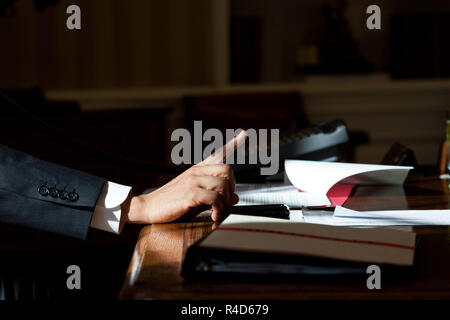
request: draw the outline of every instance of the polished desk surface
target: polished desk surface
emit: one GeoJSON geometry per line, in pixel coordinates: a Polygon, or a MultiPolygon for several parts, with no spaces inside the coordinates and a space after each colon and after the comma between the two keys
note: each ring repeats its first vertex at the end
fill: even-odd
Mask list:
{"type": "MultiPolygon", "coordinates": [[[[230,281],[221,280],[187,281],[180,276],[183,257],[187,248],[212,230],[213,223],[205,217],[199,217],[190,222],[154,225],[143,227],[132,258],[120,296],[121,299],[252,299],[258,300],[283,299],[427,299],[450,298],[450,227],[444,226],[414,227],[414,231],[424,236],[416,250],[416,259],[412,276],[406,280],[385,282],[381,279],[381,290],[367,290],[365,276],[361,282],[347,281],[337,279],[330,283],[315,281],[266,281],[262,278],[258,281],[230,281]]],[[[390,188],[367,186],[358,186],[344,206],[357,210],[418,209],[441,209],[450,208],[449,187],[450,180],[427,178],[410,178],[404,187],[390,188]]]]}

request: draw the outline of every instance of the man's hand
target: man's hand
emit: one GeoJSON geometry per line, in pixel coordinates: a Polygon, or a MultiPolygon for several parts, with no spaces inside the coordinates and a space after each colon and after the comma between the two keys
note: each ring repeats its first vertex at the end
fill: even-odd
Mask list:
{"type": "Polygon", "coordinates": [[[226,158],[232,154],[237,147],[245,141],[247,132],[243,132],[225,145],[223,149],[219,150],[199,164],[195,165],[165,185],[150,194],[135,196],[129,199],[122,206],[123,219],[127,222],[138,223],[165,223],[174,221],[186,215],[198,214],[198,208],[212,208],[212,220],[217,221],[221,212],[225,208],[230,207],[238,202],[238,196],[234,193],[235,189],[235,181],[233,172],[231,166],[222,163],[226,158]]]}

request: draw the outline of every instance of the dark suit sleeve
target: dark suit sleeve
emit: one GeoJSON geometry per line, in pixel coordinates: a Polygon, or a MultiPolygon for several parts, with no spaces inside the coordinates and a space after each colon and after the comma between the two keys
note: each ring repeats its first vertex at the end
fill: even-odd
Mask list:
{"type": "Polygon", "coordinates": [[[84,240],[86,239],[95,205],[101,193],[105,179],[48,162],[37,159],[25,153],[17,151],[0,144],[0,222],[58,234],[84,240]]]}

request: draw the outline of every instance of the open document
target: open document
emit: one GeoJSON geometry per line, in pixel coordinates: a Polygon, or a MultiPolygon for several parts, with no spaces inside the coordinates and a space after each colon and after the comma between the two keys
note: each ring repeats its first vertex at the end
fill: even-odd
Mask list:
{"type": "Polygon", "coordinates": [[[285,173],[291,184],[300,190],[307,192],[325,194],[338,184],[365,185],[400,185],[404,183],[409,172],[414,167],[380,165],[349,163],[312,161],[294,160],[285,160],[285,173]]]}
{"type": "Polygon", "coordinates": [[[343,204],[350,194],[355,185],[402,185],[412,167],[346,163],[311,161],[295,160],[285,160],[285,166],[286,184],[278,184],[238,185],[236,190],[240,198],[239,205],[250,205],[279,203],[294,207],[336,206],[343,204]]]}
{"type": "Polygon", "coordinates": [[[236,191],[239,197],[239,201],[238,205],[252,205],[275,204],[284,204],[292,208],[300,208],[306,206],[329,206],[330,202],[326,194],[301,192],[294,186],[289,184],[277,184],[272,183],[268,184],[238,184],[236,187],[236,191]]]}

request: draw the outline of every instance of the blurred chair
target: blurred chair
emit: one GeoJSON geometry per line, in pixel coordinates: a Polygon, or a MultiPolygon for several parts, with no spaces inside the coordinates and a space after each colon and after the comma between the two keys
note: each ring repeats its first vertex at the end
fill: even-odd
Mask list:
{"type": "Polygon", "coordinates": [[[149,187],[158,185],[160,173],[146,166],[147,163],[165,164],[167,151],[167,138],[166,115],[171,111],[168,107],[141,109],[106,110],[102,111],[83,112],[75,101],[48,101],[40,88],[34,88],[27,90],[6,91],[6,95],[23,107],[26,111],[16,107],[0,102],[0,142],[9,146],[32,154],[37,157],[107,178],[113,181],[134,186],[139,189],[145,189],[149,187]]]}
{"type": "MultiPolygon", "coordinates": [[[[38,87],[34,87],[29,89],[3,91],[7,96],[26,109],[36,115],[43,116],[72,115],[81,113],[80,108],[77,102],[68,100],[50,101],[46,100],[45,95],[42,89],[38,87]]],[[[11,109],[1,108],[0,113],[3,115],[10,115],[12,110],[11,109]]]]}
{"type": "MultiPolygon", "coordinates": [[[[304,108],[303,100],[301,94],[297,92],[271,92],[267,93],[246,93],[188,96],[183,99],[186,115],[186,127],[192,130],[193,126],[194,120],[203,120],[203,130],[210,128],[217,128],[223,132],[226,128],[231,128],[235,129],[240,128],[253,128],[257,129],[264,128],[271,129],[276,128],[280,129],[281,135],[304,128],[311,125],[304,108]]],[[[355,150],[358,145],[368,143],[369,139],[368,133],[361,131],[349,131],[349,141],[344,161],[350,162],[354,161],[355,155],[355,150]]]]}
{"type": "Polygon", "coordinates": [[[286,93],[248,93],[226,94],[195,96],[188,96],[184,98],[183,103],[186,113],[187,127],[192,128],[194,120],[203,120],[203,129],[212,128],[216,128],[220,130],[241,128],[244,129],[250,128],[259,129],[265,128],[270,129],[278,128],[281,132],[294,130],[307,126],[309,122],[304,111],[302,99],[300,94],[296,92],[288,92],[286,93]]]}

